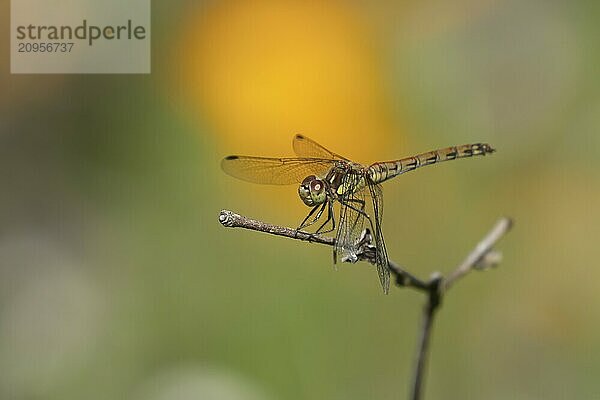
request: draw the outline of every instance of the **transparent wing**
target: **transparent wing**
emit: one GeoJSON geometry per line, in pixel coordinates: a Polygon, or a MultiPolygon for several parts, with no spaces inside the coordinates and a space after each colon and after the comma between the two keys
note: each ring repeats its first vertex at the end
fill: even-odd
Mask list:
{"type": "Polygon", "coordinates": [[[339,155],[328,150],[316,142],[310,139],[305,136],[299,134],[294,136],[292,143],[294,151],[298,157],[319,158],[323,159],[344,160],[349,161],[349,160],[339,155]]]}
{"type": "MultiPolygon", "coordinates": [[[[336,237],[334,249],[334,256],[342,261],[348,261],[353,262],[357,261],[357,254],[359,249],[357,245],[360,240],[361,233],[366,227],[370,227],[365,208],[366,204],[365,199],[365,190],[360,190],[356,192],[349,191],[339,199],[340,207],[340,216],[338,229],[336,233],[336,237]]],[[[351,188],[359,187],[362,177],[359,173],[348,173],[343,177],[342,187],[351,188]]]]}
{"type": "Polygon", "coordinates": [[[365,228],[371,229],[376,250],[376,265],[380,282],[385,293],[389,292],[390,278],[387,250],[384,241],[382,229],[383,207],[383,194],[381,186],[372,182],[360,174],[351,173],[344,176],[343,187],[363,187],[363,189],[344,195],[339,201],[341,205],[339,225],[336,237],[335,248],[335,255],[343,261],[349,260],[353,262],[357,260],[358,245],[362,233],[365,228]],[[368,188],[368,194],[370,198],[370,204],[367,203],[366,194],[365,183],[368,188]]]}
{"type": "Polygon", "coordinates": [[[248,156],[241,156],[233,155],[222,159],[221,166],[224,172],[236,178],[253,183],[283,185],[302,182],[304,178],[310,175],[314,175],[323,176],[332,166],[334,160],[315,158],[268,158],[248,156]]]}
{"type": "Polygon", "coordinates": [[[389,289],[390,281],[390,274],[387,251],[384,240],[382,228],[383,212],[383,194],[381,185],[374,183],[367,179],[373,209],[372,218],[374,226],[374,231],[373,235],[375,239],[376,253],[376,264],[379,277],[383,290],[387,294],[389,289]]]}

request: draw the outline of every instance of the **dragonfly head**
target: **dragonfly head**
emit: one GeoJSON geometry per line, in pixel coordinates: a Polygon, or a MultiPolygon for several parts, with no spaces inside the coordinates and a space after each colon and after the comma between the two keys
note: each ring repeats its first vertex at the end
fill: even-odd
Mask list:
{"type": "Polygon", "coordinates": [[[326,196],[325,186],[324,181],[320,179],[313,175],[310,175],[303,180],[298,189],[299,196],[306,205],[310,207],[321,204],[325,202],[327,197],[326,196]]]}

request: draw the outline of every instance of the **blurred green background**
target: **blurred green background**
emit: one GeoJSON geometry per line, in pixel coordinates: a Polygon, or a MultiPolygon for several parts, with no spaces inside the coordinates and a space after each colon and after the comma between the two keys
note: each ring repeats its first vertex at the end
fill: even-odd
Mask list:
{"type": "MultiPolygon", "coordinates": [[[[424,169],[386,183],[384,228],[390,257],[420,277],[453,269],[500,215],[513,216],[517,226],[500,244],[505,258],[499,269],[469,276],[450,293],[436,321],[426,389],[427,398],[543,399],[596,398],[600,392],[600,295],[597,290],[600,227],[600,91],[599,2],[434,0],[406,2],[318,2],[261,1],[152,2],[152,75],[11,75],[6,57],[0,65],[0,399],[390,399],[405,398],[423,297],[413,291],[394,288],[384,297],[373,268],[363,263],[331,267],[331,248],[221,227],[216,217],[223,207],[280,225],[296,226],[308,210],[297,198],[296,187],[264,187],[236,181],[220,171],[219,160],[227,154],[290,155],[292,134],[303,133],[344,156],[363,162],[397,158],[440,147],[471,142],[491,142],[499,151],[491,157],[464,160],[424,169]]],[[[1,0],[1,52],[8,55],[9,1],[1,0]]]]}

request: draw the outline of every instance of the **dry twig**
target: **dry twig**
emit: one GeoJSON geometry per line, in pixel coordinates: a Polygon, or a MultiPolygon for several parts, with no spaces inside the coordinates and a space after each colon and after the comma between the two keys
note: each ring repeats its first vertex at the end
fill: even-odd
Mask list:
{"type": "MultiPolygon", "coordinates": [[[[403,287],[410,287],[423,292],[427,294],[427,301],[423,309],[422,320],[413,372],[410,399],[415,400],[421,399],[425,368],[434,317],[447,291],[461,278],[473,270],[483,270],[495,266],[500,260],[500,253],[494,251],[494,246],[511,229],[512,221],[508,218],[501,218],[458,267],[445,278],[440,274],[435,272],[428,281],[421,280],[390,260],[388,266],[394,276],[397,285],[403,287]]],[[[286,227],[279,226],[248,218],[228,210],[221,210],[219,217],[220,223],[227,227],[238,227],[299,240],[334,246],[334,239],[286,227]]],[[[358,259],[375,264],[375,248],[373,244],[371,234],[368,229],[363,232],[359,243],[358,259]]]]}

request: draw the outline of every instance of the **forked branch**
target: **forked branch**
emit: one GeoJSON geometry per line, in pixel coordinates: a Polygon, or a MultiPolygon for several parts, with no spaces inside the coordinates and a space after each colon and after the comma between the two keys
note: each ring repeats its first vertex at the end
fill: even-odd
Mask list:
{"type": "MultiPolygon", "coordinates": [[[[419,279],[392,261],[388,264],[390,271],[394,275],[397,286],[404,286],[414,288],[427,294],[427,301],[423,309],[421,328],[419,336],[411,386],[410,399],[415,400],[421,399],[425,368],[433,322],[435,314],[442,302],[443,297],[452,286],[460,279],[473,270],[484,270],[497,265],[501,258],[500,253],[494,250],[494,246],[511,229],[512,221],[508,218],[501,218],[458,267],[445,278],[440,274],[436,272],[426,281],[419,279]]],[[[289,238],[333,246],[336,239],[298,230],[291,228],[279,226],[248,218],[228,210],[221,210],[219,218],[220,223],[227,227],[234,227],[247,229],[289,238]]],[[[366,228],[357,244],[359,250],[357,255],[359,260],[363,260],[375,264],[376,253],[371,232],[366,228]]]]}

